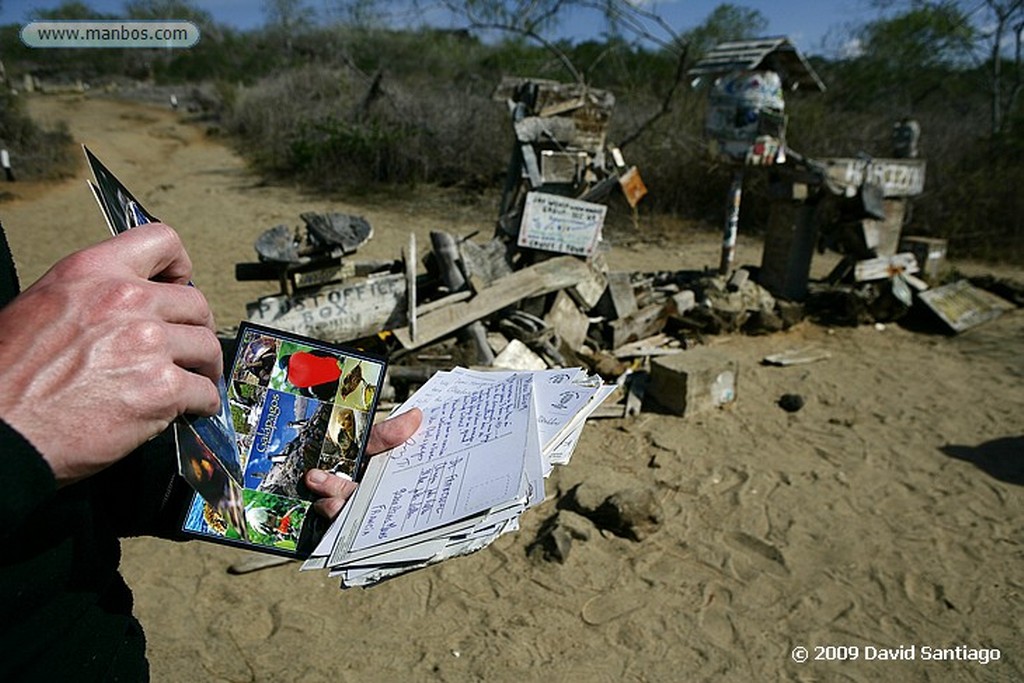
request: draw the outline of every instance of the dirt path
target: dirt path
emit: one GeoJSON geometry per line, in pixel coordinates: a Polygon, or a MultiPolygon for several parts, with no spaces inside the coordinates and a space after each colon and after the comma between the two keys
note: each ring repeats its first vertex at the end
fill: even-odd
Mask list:
{"type": "MultiPolygon", "coordinates": [[[[665,511],[662,527],[640,544],[597,532],[575,543],[566,564],[528,560],[525,550],[553,506],[549,503],[523,517],[523,528],[480,553],[412,574],[366,591],[339,592],[333,579],[285,566],[237,577],[224,572],[240,553],[200,542],[179,545],[144,538],[126,542],[123,566],[149,637],[155,681],[454,681],[907,680],[1009,681],[1024,678],[1019,628],[1024,610],[1024,539],[1021,495],[1024,482],[1024,314],[1018,311],[956,338],[913,333],[896,326],[830,330],[806,324],[774,337],[724,337],[712,341],[739,361],[738,402],[729,409],[685,420],[657,414],[589,424],[571,465],[550,482],[549,494],[583,481],[612,488],[646,488],[656,493],[665,511]],[[776,369],[759,364],[762,356],[812,342],[829,351],[832,358],[812,365],[776,369]],[[925,661],[924,647],[957,648],[999,648],[1000,661],[925,661]],[[791,651],[832,645],[857,646],[857,661],[794,663],[791,651]],[[914,646],[914,661],[867,661],[871,646],[906,653],[914,646]],[[790,415],[776,405],[782,393],[801,393],[807,406],[790,415]]],[[[180,229],[196,263],[196,277],[223,324],[243,316],[243,304],[265,288],[233,282],[233,263],[251,258],[254,236],[275,223],[297,224],[300,211],[326,207],[365,215],[377,231],[368,258],[396,258],[411,229],[425,242],[428,230],[489,231],[493,212],[486,206],[433,201],[426,195],[361,203],[309,198],[289,188],[262,186],[233,152],[170,112],[95,99],[33,99],[34,116],[61,119],[137,192],[149,209],[180,229]]],[[[81,178],[53,186],[18,186],[20,199],[0,206],[25,281],[32,279],[55,257],[103,237],[103,225],[81,178]]],[[[718,260],[714,236],[674,235],[667,227],[650,233],[658,242],[633,241],[608,255],[615,268],[693,268],[718,260]]],[[[757,244],[741,242],[740,262],[757,262],[757,244]]]]}
{"type": "MultiPolygon", "coordinates": [[[[305,196],[290,187],[269,185],[248,171],[243,160],[219,140],[207,136],[202,125],[185,123],[181,114],[151,106],[82,96],[54,96],[29,99],[30,114],[42,123],[67,122],[75,141],[86,145],[129,187],[149,211],[177,229],[194,259],[196,281],[210,300],[219,323],[230,326],[245,316],[244,304],[274,288],[274,284],[239,283],[234,280],[234,263],[256,259],[252,244],[261,232],[277,224],[301,225],[299,213],[312,210],[333,210],[364,215],[375,229],[374,239],[359,253],[369,259],[398,259],[411,231],[418,232],[424,245],[430,230],[445,229],[465,234],[485,227],[471,207],[442,202],[411,202],[407,197],[395,204],[382,196],[358,205],[345,201],[305,196]]],[[[105,226],[84,181],[89,175],[83,162],[75,178],[59,183],[24,183],[13,187],[20,199],[0,204],[3,218],[25,282],[34,281],[50,263],[69,251],[105,238],[105,226]],[[78,222],[68,227],[66,216],[78,222]]]]}

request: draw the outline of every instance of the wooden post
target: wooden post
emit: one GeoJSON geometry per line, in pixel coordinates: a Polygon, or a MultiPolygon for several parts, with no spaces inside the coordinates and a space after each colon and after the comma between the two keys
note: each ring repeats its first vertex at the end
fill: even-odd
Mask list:
{"type": "Polygon", "coordinates": [[[780,199],[772,202],[758,279],[758,283],[776,297],[792,301],[803,301],[807,295],[810,270],[817,234],[818,202],[780,199]]]}
{"type": "Polygon", "coordinates": [[[9,182],[14,182],[15,178],[12,170],[8,151],[5,149],[0,149],[0,166],[3,167],[6,179],[9,182]]]}
{"type": "Polygon", "coordinates": [[[416,308],[417,304],[416,279],[416,238],[415,233],[410,233],[405,262],[405,268],[408,310],[407,311],[410,337],[415,343],[416,337],[416,308]]]}
{"type": "MultiPolygon", "coordinates": [[[[448,232],[432,231],[430,235],[432,245],[442,277],[444,283],[451,293],[466,288],[468,284],[457,264],[458,254],[458,248],[454,239],[448,232]]],[[[494,355],[487,342],[485,328],[479,320],[466,326],[461,334],[466,335],[472,342],[476,349],[478,362],[485,365],[491,365],[494,360],[494,355]]]]}
{"type": "Polygon", "coordinates": [[[728,274],[732,267],[734,261],[738,230],[738,224],[742,194],[743,168],[734,171],[733,180],[729,191],[720,265],[718,273],[722,275],[728,274]]]}

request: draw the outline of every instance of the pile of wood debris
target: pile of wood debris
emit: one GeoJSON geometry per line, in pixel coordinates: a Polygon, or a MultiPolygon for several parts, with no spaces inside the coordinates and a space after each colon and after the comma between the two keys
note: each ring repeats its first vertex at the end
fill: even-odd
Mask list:
{"type": "MultiPolygon", "coordinates": [[[[663,359],[700,346],[707,335],[738,332],[761,335],[787,329],[808,315],[854,324],[899,318],[918,299],[929,303],[926,279],[934,276],[945,246],[927,238],[879,250],[879,242],[898,237],[903,215],[891,216],[923,181],[923,166],[915,160],[889,162],[889,166],[919,170],[912,184],[873,198],[863,190],[873,167],[857,160],[842,160],[782,179],[774,226],[769,226],[763,266],[726,272],[611,272],[599,247],[607,200],[617,192],[634,208],[646,191],[638,173],[607,140],[606,129],[615,98],[582,85],[506,78],[495,93],[508,105],[515,142],[494,236],[485,242],[434,231],[421,262],[414,235],[400,260],[364,263],[355,259],[358,247],[372,237],[372,227],[361,217],[337,213],[303,213],[304,228],[278,226],[267,231],[255,243],[259,261],[235,266],[238,280],[277,280],[280,290],[248,305],[250,320],[310,336],[382,353],[390,359],[389,384],[397,401],[440,369],[464,365],[530,370],[581,365],[622,387],[616,402],[609,400],[599,415],[624,416],[639,411],[650,368],[663,359]],[[806,202],[808,178],[831,188],[831,195],[855,202],[855,210],[819,234],[839,245],[847,257],[824,283],[808,282],[811,242],[800,234],[817,234],[821,209],[806,202]],[[851,168],[861,173],[852,190],[838,186],[854,175],[851,168]]],[[[969,283],[933,289],[934,310],[955,332],[996,315],[1013,305],[982,297],[969,283]]],[[[687,394],[696,380],[724,401],[734,397],[735,374],[727,359],[712,358],[693,367],[662,361],[659,369],[683,379],[680,387],[667,380],[671,391],[687,394]]]]}

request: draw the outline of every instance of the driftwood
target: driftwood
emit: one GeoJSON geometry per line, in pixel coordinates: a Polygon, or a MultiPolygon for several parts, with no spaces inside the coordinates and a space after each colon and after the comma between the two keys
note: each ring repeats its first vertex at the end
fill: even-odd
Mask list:
{"type": "Polygon", "coordinates": [[[588,276],[589,270],[585,263],[573,257],[566,256],[548,260],[515,272],[489,287],[482,289],[470,300],[454,304],[418,315],[417,340],[413,342],[406,327],[394,330],[396,338],[406,350],[416,349],[445,337],[470,324],[529,297],[538,296],[570,287],[588,276]]]}
{"type": "Polygon", "coordinates": [[[907,252],[890,256],[885,256],[856,262],[854,269],[854,280],[860,282],[884,279],[899,274],[913,274],[919,271],[917,260],[912,253],[907,252]]]}
{"type": "MultiPolygon", "coordinates": [[[[449,233],[435,231],[430,234],[433,251],[441,274],[442,280],[449,291],[459,291],[467,288],[468,284],[458,265],[459,251],[454,239],[449,233]]],[[[476,351],[477,362],[488,365],[493,363],[495,357],[487,342],[485,328],[478,320],[468,324],[460,334],[464,338],[471,341],[476,351]]],[[[411,325],[408,329],[411,342],[417,336],[411,325]]]]}

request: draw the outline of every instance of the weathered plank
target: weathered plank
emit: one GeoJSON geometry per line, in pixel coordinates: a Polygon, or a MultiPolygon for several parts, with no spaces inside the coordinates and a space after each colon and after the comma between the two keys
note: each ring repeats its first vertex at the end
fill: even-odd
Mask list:
{"type": "Polygon", "coordinates": [[[591,263],[579,281],[569,290],[569,294],[575,299],[582,309],[589,311],[599,302],[607,286],[607,278],[605,273],[600,269],[597,259],[591,259],[591,263]]]}
{"type": "Polygon", "coordinates": [[[965,279],[929,290],[918,294],[919,299],[955,332],[960,332],[998,317],[1004,313],[1015,308],[1013,304],[996,295],[973,286],[965,279]]]}
{"type": "Polygon", "coordinates": [[[918,236],[903,237],[899,246],[899,251],[913,253],[924,277],[933,280],[938,278],[946,265],[947,247],[947,240],[943,239],[918,236]]]}
{"type": "Polygon", "coordinates": [[[827,359],[831,357],[831,353],[827,351],[811,347],[789,349],[778,353],[765,356],[762,360],[763,364],[778,366],[787,366],[811,363],[827,359]]]}
{"type": "Polygon", "coordinates": [[[463,302],[473,297],[474,293],[469,290],[463,290],[426,303],[418,304],[417,309],[417,315],[423,315],[458,302],[463,302]]]}
{"type": "Polygon", "coordinates": [[[902,197],[919,195],[924,188],[926,161],[921,159],[886,159],[828,158],[820,160],[824,163],[828,176],[837,183],[844,186],[856,188],[867,182],[882,186],[884,197],[902,197]]]}
{"type": "Polygon", "coordinates": [[[381,330],[406,325],[406,283],[404,274],[395,274],[358,281],[333,285],[291,297],[283,295],[265,297],[246,305],[249,320],[277,328],[331,341],[342,342],[377,333],[381,330]]]}
{"type": "Polygon", "coordinates": [[[614,321],[610,324],[612,335],[612,348],[617,349],[627,343],[653,335],[663,329],[668,317],[668,308],[663,304],[652,304],[624,318],[614,321]]]}
{"type": "Polygon", "coordinates": [[[919,268],[915,256],[910,252],[886,256],[856,262],[854,275],[855,281],[860,282],[885,279],[898,274],[913,274],[918,272],[919,268]]]}
{"type": "Polygon", "coordinates": [[[534,116],[529,116],[514,122],[514,128],[517,139],[523,143],[549,143],[553,141],[563,144],[571,142],[576,134],[575,122],[570,118],[545,118],[534,116]]]}
{"type": "Polygon", "coordinates": [[[612,308],[610,319],[622,319],[635,313],[639,308],[634,291],[630,273],[618,271],[606,274],[608,285],[606,293],[612,308]]]}
{"type": "Polygon", "coordinates": [[[494,281],[512,273],[512,269],[508,262],[506,245],[500,238],[495,238],[483,245],[467,240],[458,244],[459,252],[471,287],[475,290],[488,286],[494,281]]]}
{"type": "Polygon", "coordinates": [[[673,340],[663,332],[650,337],[622,345],[614,350],[613,355],[619,359],[665,355],[670,355],[683,352],[682,348],[674,347],[667,346],[673,340]]]}
{"type": "Polygon", "coordinates": [[[589,319],[575,304],[570,296],[563,291],[557,294],[551,308],[545,316],[544,320],[567,346],[574,351],[578,350],[585,340],[589,326],[589,319]]]}
{"type": "Polygon", "coordinates": [[[406,328],[393,329],[396,337],[405,349],[415,349],[444,337],[471,323],[490,315],[525,298],[538,296],[570,287],[589,276],[589,267],[582,261],[568,255],[544,261],[533,266],[525,268],[495,282],[492,286],[480,290],[475,297],[465,302],[457,303],[419,315],[416,342],[412,341],[406,328]]]}
{"type": "Polygon", "coordinates": [[[410,232],[408,245],[405,257],[405,272],[407,292],[407,318],[411,338],[415,340],[416,334],[417,301],[416,284],[416,256],[417,252],[416,241],[416,236],[414,232],[410,232]]]}

